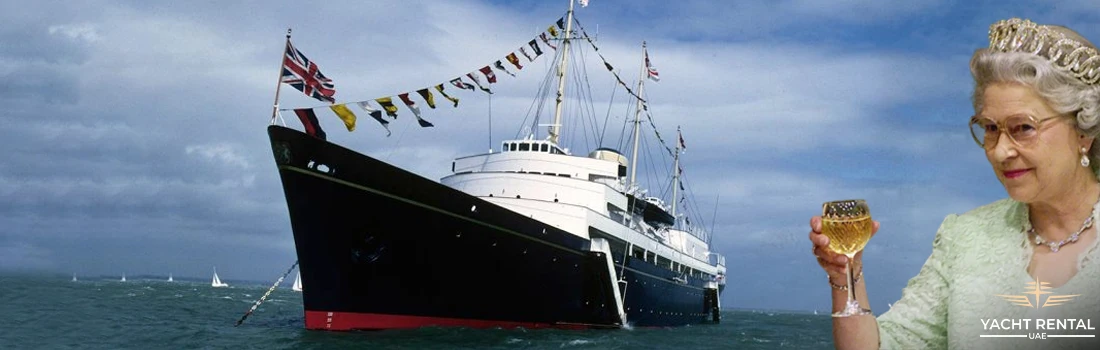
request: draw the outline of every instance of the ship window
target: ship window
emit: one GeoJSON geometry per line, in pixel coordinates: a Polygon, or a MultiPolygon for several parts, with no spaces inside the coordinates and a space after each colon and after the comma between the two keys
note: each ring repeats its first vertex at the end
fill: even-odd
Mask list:
{"type": "Polygon", "coordinates": [[[634,246],[632,251],[632,255],[634,258],[641,259],[645,260],[645,250],[642,248],[638,246],[634,246]]]}
{"type": "Polygon", "coordinates": [[[662,256],[657,256],[656,259],[656,265],[662,267],[668,267],[671,271],[672,267],[672,261],[662,256]]]}
{"type": "Polygon", "coordinates": [[[517,145],[516,143],[512,143],[511,145],[510,143],[510,150],[512,151],[516,151],[517,149],[517,145]]]}
{"type": "Polygon", "coordinates": [[[519,146],[519,150],[522,151],[529,151],[529,146],[531,146],[527,143],[520,143],[519,146]]]}
{"type": "Polygon", "coordinates": [[[546,144],[541,144],[540,149],[541,152],[548,152],[548,145],[546,144]]]}

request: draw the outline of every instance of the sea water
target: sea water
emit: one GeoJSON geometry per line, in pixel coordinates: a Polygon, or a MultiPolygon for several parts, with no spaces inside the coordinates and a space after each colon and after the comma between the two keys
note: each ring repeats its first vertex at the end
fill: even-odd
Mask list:
{"type": "Polygon", "coordinates": [[[209,281],[198,282],[131,279],[120,283],[117,278],[84,278],[72,283],[70,275],[57,275],[0,273],[0,349],[254,349],[320,349],[353,348],[376,349],[770,349],[781,348],[804,349],[832,349],[831,317],[827,314],[742,310],[723,310],[721,323],[671,328],[638,328],[615,330],[595,330],[426,328],[406,330],[336,332],[304,330],[301,294],[291,290],[289,282],[271,294],[267,301],[238,328],[233,325],[270,286],[237,283],[229,288],[211,288],[209,281]]]}

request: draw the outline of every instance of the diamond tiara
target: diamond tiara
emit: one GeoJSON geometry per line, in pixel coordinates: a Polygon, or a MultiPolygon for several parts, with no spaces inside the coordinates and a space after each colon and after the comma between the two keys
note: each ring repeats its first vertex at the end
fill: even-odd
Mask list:
{"type": "Polygon", "coordinates": [[[1037,24],[1025,19],[1013,18],[999,21],[990,26],[989,36],[990,42],[989,49],[999,52],[1024,52],[1034,54],[1046,58],[1056,67],[1062,69],[1086,84],[1095,86],[1100,80],[1100,52],[1076,40],[1069,38],[1064,34],[1047,26],[1037,24]]]}

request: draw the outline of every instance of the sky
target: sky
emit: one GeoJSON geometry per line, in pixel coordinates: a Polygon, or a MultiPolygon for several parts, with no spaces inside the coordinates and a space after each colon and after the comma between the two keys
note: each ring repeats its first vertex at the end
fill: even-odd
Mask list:
{"type": "MultiPolygon", "coordinates": [[[[318,3],[243,1],[206,6],[191,2],[144,1],[0,2],[0,100],[6,108],[0,122],[0,270],[50,272],[88,276],[153,274],[208,278],[214,265],[224,280],[273,281],[296,260],[286,206],[267,136],[286,30],[292,27],[292,43],[335,81],[337,103],[371,100],[431,86],[486,66],[523,46],[565,14],[569,1],[327,1],[318,3]]],[[[1094,41],[1100,40],[1100,6],[1080,1],[897,1],[627,1],[593,0],[575,15],[626,84],[637,84],[644,40],[662,79],[643,88],[656,129],[671,148],[680,126],[687,148],[681,158],[690,205],[683,209],[698,224],[714,227],[713,249],[727,257],[729,287],[722,296],[724,307],[799,310],[829,309],[829,286],[810,252],[808,221],[827,200],[865,198],[882,228],[866,248],[863,264],[874,311],[885,311],[930,255],[932,238],[944,217],[1007,197],[967,129],[971,83],[967,63],[974,50],[988,44],[988,25],[1011,16],[1068,26],[1094,41]]],[[[316,111],[329,140],[435,180],[448,174],[452,158],[484,152],[510,137],[546,136],[545,128],[524,126],[550,123],[552,99],[537,109],[549,66],[547,54],[530,63],[514,77],[499,73],[492,97],[480,91],[446,90],[460,99],[460,106],[421,107],[434,128],[420,128],[403,107],[391,124],[392,136],[362,112],[352,133],[326,107],[316,111]]],[[[586,82],[568,92],[562,143],[581,156],[601,145],[624,150],[623,123],[633,117],[634,106],[586,42],[575,41],[571,81],[586,82]]],[[[668,197],[670,163],[646,121],[638,177],[651,193],[668,197]]],[[[284,109],[325,105],[284,84],[278,104],[284,109]]],[[[292,113],[284,111],[286,126],[304,129],[292,113]]]]}

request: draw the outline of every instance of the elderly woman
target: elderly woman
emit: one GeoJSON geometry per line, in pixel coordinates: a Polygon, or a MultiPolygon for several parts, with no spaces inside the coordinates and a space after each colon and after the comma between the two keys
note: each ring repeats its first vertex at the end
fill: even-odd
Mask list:
{"type": "MultiPolygon", "coordinates": [[[[833,318],[835,347],[846,349],[943,349],[1079,348],[1100,349],[1097,336],[1100,325],[1100,256],[1096,227],[1100,190],[1096,169],[1100,123],[1100,54],[1090,42],[1065,27],[1038,25],[1027,20],[1013,19],[995,23],[990,29],[990,47],[977,50],[969,63],[975,84],[973,92],[974,115],[970,121],[972,133],[1009,197],[958,215],[947,215],[932,242],[933,251],[917,276],[910,280],[899,301],[879,317],[861,316],[833,318]],[[1054,335],[1093,336],[1069,338],[1054,335]]],[[[821,217],[813,217],[810,222],[814,254],[829,276],[834,310],[844,309],[848,288],[853,288],[860,305],[869,305],[865,286],[869,278],[855,278],[853,285],[847,285],[844,256],[828,251],[828,238],[821,234],[821,217]]],[[[852,262],[855,276],[861,276],[861,255],[856,254],[852,262]]]]}

